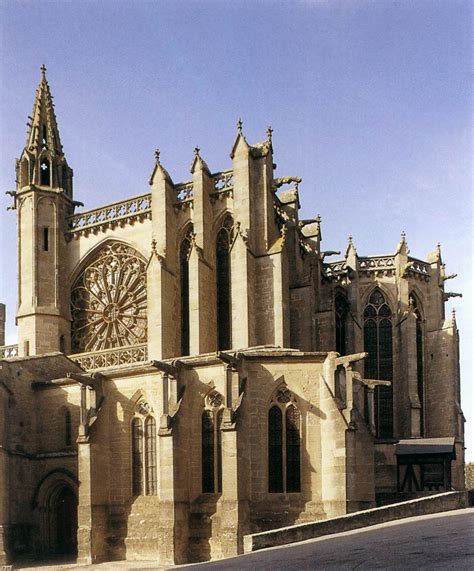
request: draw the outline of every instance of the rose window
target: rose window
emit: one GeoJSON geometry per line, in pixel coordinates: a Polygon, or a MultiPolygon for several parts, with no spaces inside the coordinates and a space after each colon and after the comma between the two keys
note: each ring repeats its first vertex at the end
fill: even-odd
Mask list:
{"type": "Polygon", "coordinates": [[[72,327],[72,346],[74,352],[85,352],[134,345],[146,342],[147,336],[147,310],[146,269],[145,262],[133,248],[119,243],[113,243],[102,248],[97,256],[80,274],[73,285],[71,295],[72,327]]]}

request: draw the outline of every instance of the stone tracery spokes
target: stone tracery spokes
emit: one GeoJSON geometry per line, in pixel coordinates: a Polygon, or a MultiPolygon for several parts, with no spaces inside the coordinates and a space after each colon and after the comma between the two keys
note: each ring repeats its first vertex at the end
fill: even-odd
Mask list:
{"type": "Polygon", "coordinates": [[[74,352],[84,352],[133,345],[145,342],[147,337],[146,320],[147,295],[146,286],[146,272],[145,263],[134,249],[121,243],[112,243],[103,247],[96,258],[83,270],[76,280],[71,291],[72,309],[72,344],[74,352]]]}

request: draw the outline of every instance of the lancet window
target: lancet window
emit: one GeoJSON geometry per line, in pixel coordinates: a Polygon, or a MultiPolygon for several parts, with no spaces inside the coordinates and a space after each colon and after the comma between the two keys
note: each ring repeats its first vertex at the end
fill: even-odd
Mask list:
{"type": "Polygon", "coordinates": [[[421,436],[424,436],[424,344],[423,321],[420,306],[415,296],[412,293],[409,297],[409,303],[416,317],[416,352],[417,374],[417,393],[421,407],[420,412],[420,432],[421,436]]]}
{"type": "Polygon", "coordinates": [[[40,161],[40,185],[45,186],[51,186],[51,167],[49,159],[44,156],[40,161]]]}
{"type": "Polygon", "coordinates": [[[347,319],[349,311],[349,304],[346,296],[342,292],[337,292],[335,296],[335,320],[336,342],[336,351],[341,355],[346,355],[347,334],[346,330],[347,328],[347,319]]]}
{"type": "Polygon", "coordinates": [[[188,232],[184,239],[182,240],[180,248],[180,286],[181,300],[180,304],[181,326],[181,355],[189,355],[190,351],[190,325],[189,302],[189,257],[191,250],[191,232],[188,232]]]}
{"type": "Polygon", "coordinates": [[[221,434],[222,410],[223,398],[217,391],[213,391],[207,398],[207,406],[204,410],[201,417],[201,441],[202,493],[222,493],[222,443],[221,434]]]}
{"type": "MultiPolygon", "coordinates": [[[[392,317],[392,312],[383,294],[379,289],[375,289],[372,293],[364,310],[364,350],[369,353],[365,360],[365,377],[369,379],[387,380],[392,381],[393,376],[392,317]]],[[[375,403],[374,418],[376,434],[379,438],[391,438],[393,434],[393,386],[380,386],[375,388],[375,403]]]]}
{"type": "Polygon", "coordinates": [[[217,235],[216,246],[216,270],[217,314],[217,337],[219,350],[228,349],[231,347],[231,277],[230,248],[232,243],[233,229],[233,223],[232,219],[229,215],[225,220],[217,235]]]}
{"type": "Polygon", "coordinates": [[[66,410],[64,416],[64,430],[65,446],[71,446],[72,444],[72,425],[71,414],[69,410],[66,410]]]}
{"type": "Polygon", "coordinates": [[[297,407],[295,399],[288,389],[284,388],[279,389],[269,408],[268,417],[268,492],[273,493],[293,493],[301,491],[301,415],[297,407]]]}
{"type": "Polygon", "coordinates": [[[157,457],[156,434],[156,422],[150,405],[145,401],[140,401],[137,406],[136,411],[131,423],[132,453],[132,492],[133,496],[146,495],[157,495],[157,457]]]}
{"type": "Polygon", "coordinates": [[[147,341],[147,311],[146,264],[136,250],[122,243],[114,242],[102,247],[94,258],[82,271],[76,279],[71,290],[72,334],[72,352],[77,353],[141,344],[147,341]]]}

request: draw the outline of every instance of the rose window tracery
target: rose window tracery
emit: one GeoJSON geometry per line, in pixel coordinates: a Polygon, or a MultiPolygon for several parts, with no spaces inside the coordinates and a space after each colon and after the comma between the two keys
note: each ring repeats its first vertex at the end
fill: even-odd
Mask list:
{"type": "Polygon", "coordinates": [[[71,295],[72,329],[72,346],[74,352],[85,352],[133,345],[144,343],[147,337],[147,310],[146,269],[145,262],[132,247],[119,243],[112,243],[103,247],[96,258],[80,273],[72,288],[71,295]]]}

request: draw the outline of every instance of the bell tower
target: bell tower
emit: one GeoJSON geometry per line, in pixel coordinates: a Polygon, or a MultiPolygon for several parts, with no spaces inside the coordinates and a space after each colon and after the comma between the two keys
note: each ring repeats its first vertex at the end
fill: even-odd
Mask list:
{"type": "Polygon", "coordinates": [[[58,351],[68,352],[70,347],[70,316],[66,258],[67,250],[65,235],[67,231],[67,216],[73,213],[74,205],[72,197],[72,170],[68,165],[63,152],[54,110],[53,100],[46,76],[46,69],[44,64],[41,68],[41,77],[36,93],[32,115],[29,119],[26,145],[16,163],[16,178],[15,207],[17,212],[18,282],[18,304],[17,315],[19,355],[35,355],[58,351]]]}

